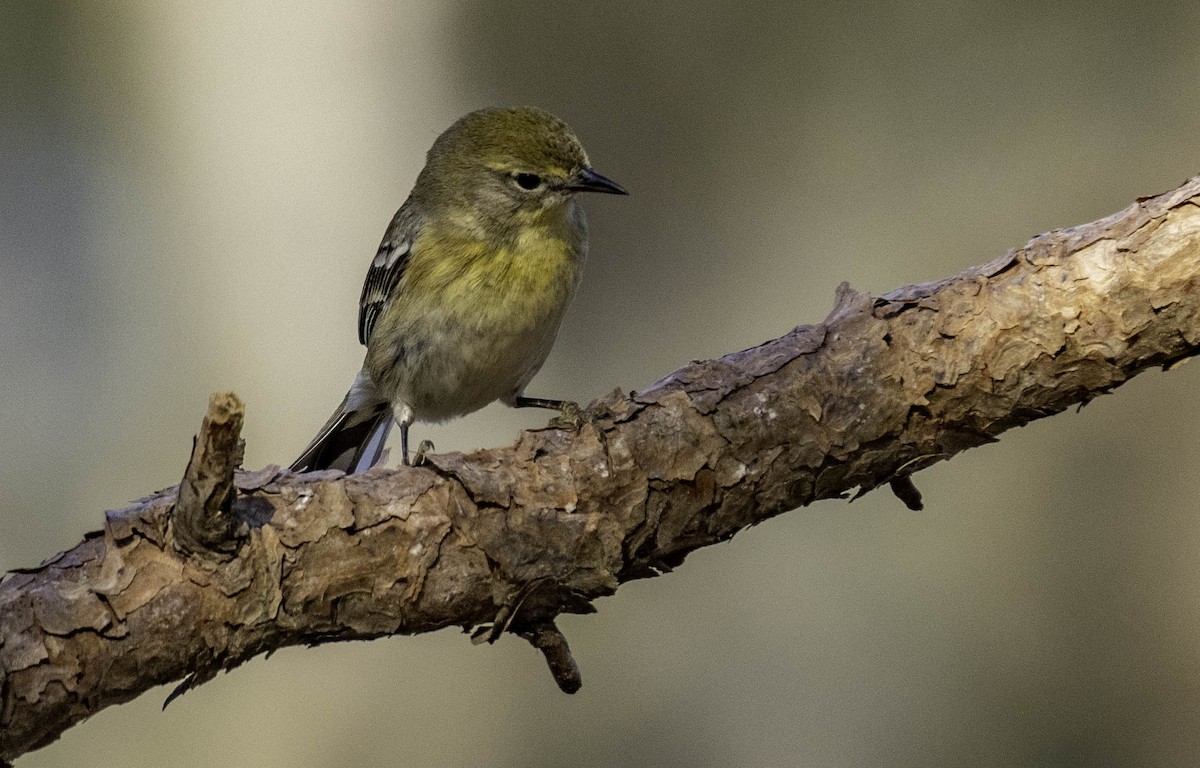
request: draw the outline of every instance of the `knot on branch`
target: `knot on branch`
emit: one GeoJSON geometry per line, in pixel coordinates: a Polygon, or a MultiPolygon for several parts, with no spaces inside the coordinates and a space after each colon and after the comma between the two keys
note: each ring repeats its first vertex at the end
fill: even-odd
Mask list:
{"type": "Polygon", "coordinates": [[[580,670],[572,655],[566,638],[552,621],[544,621],[515,631],[516,634],[526,640],[544,655],[549,669],[556,683],[563,692],[573,694],[581,688],[582,682],[580,670]]]}

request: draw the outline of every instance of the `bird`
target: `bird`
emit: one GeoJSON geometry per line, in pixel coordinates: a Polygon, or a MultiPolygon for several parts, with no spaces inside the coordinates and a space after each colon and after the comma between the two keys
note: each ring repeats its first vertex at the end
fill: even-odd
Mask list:
{"type": "MultiPolygon", "coordinates": [[[[413,422],[439,422],[467,414],[497,400],[511,407],[538,407],[578,414],[578,406],[567,401],[525,396],[525,388],[546,360],[563,318],[579,284],[588,249],[586,217],[575,195],[585,192],[627,195],[625,188],[594,170],[579,139],[563,120],[535,107],[481,108],[458,119],[435,139],[408,198],[395,214],[367,270],[359,302],[358,339],[366,348],[364,363],[339,407],[290,467],[295,472],[336,469],[353,474],[379,464],[391,426],[399,425],[403,464],[410,464],[408,433],[413,422]]],[[[417,453],[419,462],[431,444],[424,440],[417,453]]]]}

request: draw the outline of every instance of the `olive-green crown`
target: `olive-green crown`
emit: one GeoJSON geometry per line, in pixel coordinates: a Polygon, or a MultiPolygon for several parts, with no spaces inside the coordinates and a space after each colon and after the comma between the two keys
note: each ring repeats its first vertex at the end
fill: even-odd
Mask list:
{"type": "Polygon", "coordinates": [[[440,135],[428,152],[426,165],[417,181],[414,193],[440,201],[460,198],[465,189],[484,171],[526,171],[563,179],[570,178],[589,165],[587,154],[570,128],[560,119],[539,109],[530,107],[483,108],[463,116],[440,135]]]}

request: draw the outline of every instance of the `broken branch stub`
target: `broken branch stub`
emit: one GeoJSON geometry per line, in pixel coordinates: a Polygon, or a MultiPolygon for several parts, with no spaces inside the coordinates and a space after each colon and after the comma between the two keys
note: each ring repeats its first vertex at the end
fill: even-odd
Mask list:
{"type": "Polygon", "coordinates": [[[198,435],[194,438],[191,456],[179,488],[170,528],[174,545],[184,554],[229,556],[239,547],[238,522],[233,507],[235,497],[234,472],[242,462],[245,444],[240,435],[244,417],[244,405],[233,392],[212,394],[198,435]]]}

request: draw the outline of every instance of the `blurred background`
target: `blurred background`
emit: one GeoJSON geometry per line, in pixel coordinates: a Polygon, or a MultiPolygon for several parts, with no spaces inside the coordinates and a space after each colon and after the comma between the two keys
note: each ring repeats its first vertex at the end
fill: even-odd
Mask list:
{"type": "MultiPolygon", "coordinates": [[[[587,198],[593,251],[581,293],[531,394],[588,401],[615,388],[643,388],[686,361],[741,349],[825,317],[840,280],[875,294],[984,262],[1046,230],[1093,220],[1200,173],[1200,5],[1174,2],[593,3],[513,2],[240,3],[11,2],[0,6],[0,569],[35,564],[101,525],[103,511],[179,480],[210,391],[233,389],[247,402],[247,468],[291,461],[337,404],[362,360],[356,340],[357,299],[368,262],[437,134],[461,114],[484,105],[537,104],[574,126],[599,170],[629,187],[631,198],[587,198]]],[[[1144,375],[1085,409],[1042,421],[916,476],[928,510],[913,514],[887,493],[795,511],[695,555],[671,576],[626,585],[593,616],[562,620],[585,676],[579,695],[561,695],[534,650],[513,637],[481,649],[456,632],[278,652],[200,687],[160,713],[166,687],[97,716],[19,766],[940,766],[1194,765],[1200,750],[1200,455],[1197,366],[1144,375]]],[[[416,428],[444,451],[506,444],[546,415],[494,407],[447,425],[416,428]]]]}

